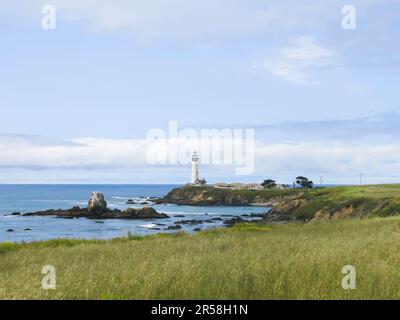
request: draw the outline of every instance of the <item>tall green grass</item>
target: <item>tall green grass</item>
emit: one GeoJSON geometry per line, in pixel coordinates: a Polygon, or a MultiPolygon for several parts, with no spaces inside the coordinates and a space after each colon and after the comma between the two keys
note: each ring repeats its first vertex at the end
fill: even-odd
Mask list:
{"type": "Polygon", "coordinates": [[[247,224],[231,228],[208,231],[192,235],[180,233],[174,236],[132,237],[107,241],[57,240],[28,244],[14,244],[4,243],[0,245],[0,299],[225,299],[400,299],[400,217],[383,218],[358,219],[299,225],[295,224],[266,226],[247,224]],[[341,288],[341,282],[344,275],[340,272],[345,265],[355,265],[357,273],[357,289],[348,291],[341,288]],[[41,270],[44,265],[53,265],[56,269],[56,290],[42,290],[41,285],[42,277],[41,270]]]}

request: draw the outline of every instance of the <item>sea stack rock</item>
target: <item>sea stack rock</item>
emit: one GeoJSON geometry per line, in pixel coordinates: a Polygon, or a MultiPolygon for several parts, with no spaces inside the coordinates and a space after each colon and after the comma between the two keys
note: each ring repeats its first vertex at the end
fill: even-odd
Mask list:
{"type": "Polygon", "coordinates": [[[106,209],[107,208],[107,204],[104,198],[104,197],[103,193],[99,192],[92,192],[91,196],[88,202],[88,204],[87,211],[92,214],[99,214],[103,213],[106,209]]]}

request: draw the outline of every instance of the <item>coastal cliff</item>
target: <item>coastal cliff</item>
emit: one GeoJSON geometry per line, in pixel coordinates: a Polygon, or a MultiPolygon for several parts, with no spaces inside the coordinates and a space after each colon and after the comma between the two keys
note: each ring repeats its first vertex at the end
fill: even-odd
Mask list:
{"type": "MultiPolygon", "coordinates": [[[[341,219],[349,217],[382,216],[391,216],[400,214],[400,185],[343,186],[339,187],[320,188],[307,190],[303,189],[292,189],[280,190],[274,189],[266,190],[235,190],[210,187],[197,187],[188,185],[172,190],[163,198],[158,200],[159,203],[172,203],[180,205],[193,205],[212,206],[216,205],[235,206],[260,205],[272,207],[268,215],[272,217],[283,216],[300,221],[307,221],[341,219]]],[[[267,217],[264,221],[268,221],[267,217]]]]}
{"type": "Polygon", "coordinates": [[[277,201],[281,201],[283,197],[294,193],[293,190],[236,190],[211,187],[204,187],[187,185],[182,187],[174,189],[168,193],[165,197],[157,200],[156,203],[171,203],[180,205],[203,206],[214,206],[218,205],[231,206],[246,206],[250,205],[269,206],[273,206],[277,201]]]}

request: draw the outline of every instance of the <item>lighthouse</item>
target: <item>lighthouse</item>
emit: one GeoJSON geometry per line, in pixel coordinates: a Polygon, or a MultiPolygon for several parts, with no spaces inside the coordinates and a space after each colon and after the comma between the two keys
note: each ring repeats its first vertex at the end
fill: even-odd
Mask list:
{"type": "Polygon", "coordinates": [[[197,184],[199,180],[198,167],[198,163],[199,159],[198,155],[196,151],[194,151],[192,155],[192,166],[191,183],[193,184],[197,184]]]}

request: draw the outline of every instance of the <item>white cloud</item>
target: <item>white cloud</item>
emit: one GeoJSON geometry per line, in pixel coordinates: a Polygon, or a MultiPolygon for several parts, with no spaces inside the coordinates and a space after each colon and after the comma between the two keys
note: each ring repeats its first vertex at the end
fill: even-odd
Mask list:
{"type": "Polygon", "coordinates": [[[305,36],[291,40],[288,46],[285,46],[279,50],[277,57],[272,57],[264,58],[254,64],[254,70],[266,72],[273,75],[291,82],[305,85],[317,83],[311,79],[312,72],[318,69],[337,67],[341,65],[331,59],[335,56],[336,53],[318,44],[313,37],[305,36]]]}
{"type": "Polygon", "coordinates": [[[382,177],[395,175],[400,169],[400,144],[374,145],[358,145],[342,143],[300,143],[291,145],[285,144],[263,144],[258,146],[256,154],[257,157],[256,168],[258,172],[287,173],[302,173],[314,175],[323,174],[327,174],[338,177],[342,176],[357,175],[361,172],[382,177]]]}
{"type": "Polygon", "coordinates": [[[333,53],[325,48],[320,46],[315,43],[315,39],[312,37],[300,37],[292,41],[292,46],[282,48],[282,55],[284,59],[292,60],[297,61],[310,61],[310,63],[317,63],[320,61],[333,55],[333,53]]]}
{"type": "MultiPolygon", "coordinates": [[[[108,139],[86,138],[78,139],[64,143],[43,143],[24,137],[1,137],[0,142],[0,166],[5,170],[12,170],[16,168],[32,170],[39,169],[43,172],[51,170],[57,172],[63,170],[60,176],[69,176],[68,172],[79,171],[82,178],[85,172],[98,172],[97,178],[101,180],[106,176],[118,181],[124,177],[111,172],[123,172],[130,170],[135,172],[134,177],[138,178],[146,173],[146,179],[151,182],[167,181],[176,181],[176,177],[188,177],[190,167],[181,165],[149,166],[146,159],[146,152],[150,142],[143,139],[108,139]]],[[[356,176],[361,172],[379,177],[392,176],[400,170],[400,144],[372,145],[359,145],[348,143],[313,143],[269,144],[259,141],[256,144],[256,153],[255,171],[252,176],[272,176],[281,175],[292,176],[296,174],[301,174],[313,176],[328,175],[337,177],[356,176]]],[[[221,165],[213,165],[207,169],[202,168],[202,173],[207,179],[207,172],[220,180],[229,176],[231,180],[248,179],[244,177],[235,177],[234,170],[230,171],[229,166],[221,165]]],[[[53,174],[50,179],[58,179],[53,174]]]]}
{"type": "Polygon", "coordinates": [[[7,167],[46,168],[73,168],[108,167],[112,168],[117,167],[126,167],[145,164],[145,155],[142,150],[146,150],[147,142],[143,139],[127,140],[129,139],[108,139],[86,138],[72,140],[67,143],[63,142],[59,143],[48,143],[24,137],[11,137],[0,138],[0,166],[7,167]]]}

